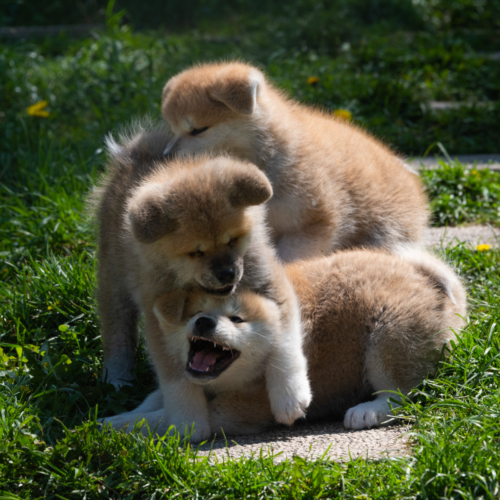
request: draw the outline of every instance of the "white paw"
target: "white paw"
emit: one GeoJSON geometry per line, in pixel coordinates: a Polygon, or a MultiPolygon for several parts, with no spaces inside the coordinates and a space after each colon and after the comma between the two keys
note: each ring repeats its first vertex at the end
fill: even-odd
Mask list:
{"type": "Polygon", "coordinates": [[[136,421],[140,422],[145,416],[134,412],[126,412],[112,417],[107,417],[99,420],[100,423],[106,425],[110,424],[114,429],[119,430],[126,428],[126,431],[129,432],[133,430],[136,421]]]}
{"type": "Polygon", "coordinates": [[[344,426],[348,429],[360,430],[361,429],[376,427],[388,420],[391,416],[391,412],[388,404],[386,400],[375,400],[369,402],[363,403],[349,409],[346,413],[344,420],[344,426]]]}
{"type": "Polygon", "coordinates": [[[199,421],[192,423],[187,423],[179,425],[175,425],[181,437],[189,437],[189,441],[195,443],[208,440],[212,434],[209,422],[199,421]]]}
{"type": "Polygon", "coordinates": [[[119,430],[123,429],[127,432],[132,432],[135,427],[139,428],[143,435],[148,436],[151,431],[160,436],[167,434],[167,432],[174,433],[174,427],[182,438],[190,436],[189,439],[192,442],[198,442],[206,440],[210,438],[211,434],[210,424],[206,419],[202,418],[194,422],[190,422],[186,419],[175,417],[169,418],[166,414],[164,409],[145,413],[129,412],[124,413],[111,417],[100,419],[99,422],[105,425],[111,424],[114,429],[119,430]]]}
{"type": "Polygon", "coordinates": [[[312,396],[309,383],[307,377],[302,377],[291,380],[290,386],[273,397],[270,395],[271,409],[273,414],[277,422],[287,425],[292,425],[298,419],[305,417],[305,413],[312,400],[312,396]]]}

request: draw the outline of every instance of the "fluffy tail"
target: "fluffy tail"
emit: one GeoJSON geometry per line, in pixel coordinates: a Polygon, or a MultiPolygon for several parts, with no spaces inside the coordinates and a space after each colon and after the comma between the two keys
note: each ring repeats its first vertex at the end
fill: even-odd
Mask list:
{"type": "Polygon", "coordinates": [[[420,273],[428,278],[434,285],[438,289],[448,296],[451,301],[454,305],[456,314],[465,317],[467,310],[467,301],[465,288],[461,280],[454,270],[447,264],[421,247],[416,245],[398,245],[394,250],[395,253],[414,266],[420,273]]]}
{"type": "Polygon", "coordinates": [[[140,120],[136,119],[127,126],[118,132],[118,140],[116,140],[113,134],[109,133],[105,139],[106,148],[110,158],[117,163],[138,157],[147,157],[152,160],[159,160],[163,159],[163,152],[173,136],[163,123],[145,117],[140,120]]]}

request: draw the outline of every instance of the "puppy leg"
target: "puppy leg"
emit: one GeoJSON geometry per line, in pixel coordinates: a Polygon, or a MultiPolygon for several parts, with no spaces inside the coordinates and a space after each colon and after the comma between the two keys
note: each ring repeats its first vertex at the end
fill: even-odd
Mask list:
{"type": "MultiPolygon", "coordinates": [[[[390,419],[392,416],[391,406],[389,404],[389,399],[395,399],[396,401],[400,399],[397,394],[385,392],[378,394],[375,400],[363,403],[349,409],[346,413],[344,420],[344,426],[348,429],[360,430],[361,429],[370,428],[379,426],[390,419]]],[[[397,406],[393,401],[392,406],[397,406]]]]}
{"type": "Polygon", "coordinates": [[[293,323],[290,330],[282,335],[280,344],[274,347],[267,364],[266,373],[266,383],[272,411],[277,422],[290,425],[296,420],[305,416],[305,412],[311,401],[312,397],[310,386],[307,374],[307,361],[303,353],[300,322],[298,318],[293,323]]]}
{"type": "Polygon", "coordinates": [[[102,328],[102,337],[104,352],[103,381],[113,384],[117,389],[126,384],[132,379],[132,371],[135,365],[135,359],[138,340],[137,322],[139,314],[138,309],[132,298],[125,292],[120,292],[104,283],[98,290],[99,310],[102,328]]]}
{"type": "Polygon", "coordinates": [[[202,441],[208,439],[211,433],[207,400],[202,387],[193,383],[186,379],[180,379],[175,381],[162,381],[161,386],[167,419],[169,425],[174,425],[177,429],[181,436],[189,435],[194,423],[194,428],[191,437],[191,441],[196,442],[202,441]]]}
{"type": "Polygon", "coordinates": [[[136,421],[140,421],[146,418],[147,414],[163,409],[163,395],[160,389],[158,389],[150,394],[135,410],[114,416],[101,419],[99,421],[105,424],[110,424],[117,430],[127,427],[128,432],[132,430],[136,421]]]}
{"type": "MultiPolygon", "coordinates": [[[[389,420],[392,415],[389,399],[399,400],[398,395],[391,391],[397,391],[398,387],[404,395],[410,391],[405,391],[401,385],[396,382],[388,375],[380,350],[380,346],[376,345],[369,347],[366,355],[365,368],[367,380],[377,394],[376,398],[372,401],[366,402],[349,409],[346,413],[344,420],[344,426],[348,429],[359,429],[370,428],[378,426],[389,420]]],[[[395,402],[391,404],[395,407],[395,402]]]]}
{"type": "Polygon", "coordinates": [[[257,434],[263,432],[272,426],[274,421],[265,387],[263,386],[249,392],[238,392],[224,393],[219,395],[208,404],[210,419],[211,430],[213,434],[224,435],[240,435],[257,434]]]}
{"type": "Polygon", "coordinates": [[[186,380],[173,382],[163,383],[161,388],[154,392],[135,410],[100,420],[105,424],[110,424],[117,430],[125,428],[126,432],[131,432],[134,428],[135,423],[140,424],[141,432],[147,436],[151,430],[160,435],[164,435],[174,426],[182,437],[188,436],[194,423],[194,428],[191,437],[191,441],[198,442],[209,438],[211,434],[206,397],[201,386],[193,384],[186,380]]]}

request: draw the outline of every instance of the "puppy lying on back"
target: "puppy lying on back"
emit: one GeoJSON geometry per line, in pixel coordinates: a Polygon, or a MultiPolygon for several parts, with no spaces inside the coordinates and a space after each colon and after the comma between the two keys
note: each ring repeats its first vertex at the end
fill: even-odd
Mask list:
{"type": "Polygon", "coordinates": [[[239,158],[255,164],[269,177],[275,194],[268,204],[268,221],[280,257],[286,261],[329,254],[332,250],[362,246],[390,248],[399,243],[418,242],[427,223],[426,202],[419,179],[389,149],[357,127],[291,100],[266,80],[258,69],[242,63],[222,63],[195,66],[168,80],[163,92],[162,114],[175,135],[165,150],[165,154],[181,156],[209,151],[218,153],[229,152],[239,158]]]}
{"type": "MultiPolygon", "coordinates": [[[[301,304],[304,350],[307,357],[313,399],[306,418],[343,418],[347,429],[363,429],[380,425],[391,416],[389,398],[397,399],[397,389],[406,394],[428,374],[432,374],[447,344],[463,326],[466,312],[466,298],[463,286],[450,268],[429,254],[413,249],[402,249],[403,258],[374,250],[358,250],[341,252],[328,257],[287,265],[287,273],[293,282],[301,304]]],[[[183,307],[175,307],[176,315],[171,315],[172,298],[167,295],[156,302],[155,309],[166,338],[165,351],[174,354],[192,388],[203,387],[206,416],[212,433],[249,434],[261,432],[274,424],[272,411],[262,378],[269,350],[277,341],[278,311],[275,305],[260,295],[243,290],[228,298],[219,300],[199,294],[189,295],[183,307]],[[202,367],[213,358],[225,367],[223,373],[213,372],[207,375],[192,374],[192,366],[202,367]]],[[[163,432],[175,420],[169,415],[175,407],[163,390],[163,401],[156,390],[136,411],[108,419],[117,428],[130,427],[145,417],[152,429],[157,424],[163,432]]]]}
{"type": "MultiPolygon", "coordinates": [[[[261,205],[272,196],[271,185],[263,173],[255,166],[225,157],[212,158],[202,157],[175,161],[159,161],[148,167],[140,162],[118,164],[100,196],[99,219],[100,223],[98,291],[99,308],[103,325],[102,334],[105,353],[105,366],[117,384],[117,378],[131,368],[137,336],[136,321],[139,311],[145,315],[145,337],[163,392],[176,410],[170,423],[177,425],[198,423],[196,432],[202,439],[209,432],[208,423],[198,418],[200,411],[192,402],[203,395],[202,387],[194,387],[183,375],[184,365],[180,371],[176,350],[165,348],[169,341],[154,312],[154,305],[159,297],[171,292],[181,296],[183,290],[197,289],[220,299],[231,295],[237,287],[259,294],[276,304],[279,321],[277,335],[281,340],[279,351],[271,348],[268,354],[270,362],[266,365],[266,384],[275,417],[280,422],[289,424],[302,415],[310,400],[306,362],[301,350],[300,316],[294,292],[269,243],[264,222],[265,208],[261,205]]],[[[206,359],[204,363],[193,365],[193,372],[214,368],[206,359]]],[[[173,300],[169,306],[176,314],[177,302],[173,300]]]]}

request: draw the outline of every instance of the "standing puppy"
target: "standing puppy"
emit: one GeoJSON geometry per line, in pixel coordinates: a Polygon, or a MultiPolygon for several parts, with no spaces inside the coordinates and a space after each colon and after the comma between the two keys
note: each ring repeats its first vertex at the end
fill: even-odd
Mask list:
{"type": "MultiPolygon", "coordinates": [[[[239,287],[263,296],[276,306],[278,322],[276,334],[280,340],[279,349],[269,348],[266,375],[266,385],[275,418],[280,422],[290,424],[303,414],[311,399],[308,381],[306,360],[301,350],[300,313],[294,292],[268,241],[264,203],[272,196],[272,188],[266,176],[255,166],[226,157],[211,158],[202,156],[193,159],[149,161],[151,151],[156,151],[157,141],[154,132],[135,137],[128,153],[116,147],[113,167],[99,195],[98,219],[100,224],[99,247],[98,297],[105,357],[105,377],[117,385],[130,376],[138,336],[136,321],[140,311],[145,315],[145,338],[164,394],[176,410],[171,416],[170,423],[177,425],[197,423],[196,434],[201,440],[208,435],[209,427],[203,416],[205,411],[203,390],[188,384],[178,366],[178,357],[175,350],[164,348],[168,344],[154,311],[154,304],[160,296],[173,292],[172,298],[194,289],[218,298],[228,297],[239,287]]],[[[213,355],[193,365],[193,370],[203,373],[213,368],[217,357],[213,355]]],[[[173,299],[162,308],[175,316],[180,308],[173,299]]]]}
{"type": "Polygon", "coordinates": [[[389,149],[357,127],[291,100],[266,80],[258,69],[242,63],[222,63],[196,66],[168,80],[163,92],[162,114],[175,135],[164,154],[180,156],[208,151],[227,152],[257,165],[268,177],[273,187],[274,195],[268,206],[268,221],[280,257],[286,261],[329,254],[333,250],[356,246],[391,247],[398,243],[419,242],[427,222],[426,200],[419,180],[389,149]]]}

